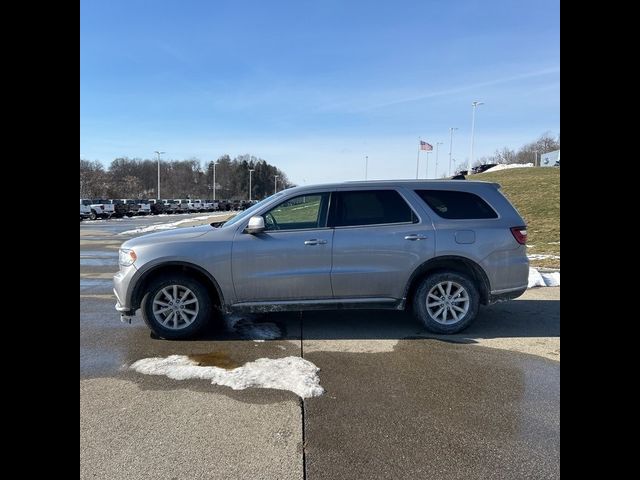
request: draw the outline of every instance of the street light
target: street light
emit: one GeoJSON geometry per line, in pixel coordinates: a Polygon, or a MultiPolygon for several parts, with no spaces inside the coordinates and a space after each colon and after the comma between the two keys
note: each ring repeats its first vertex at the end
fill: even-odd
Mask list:
{"type": "Polygon", "coordinates": [[[439,145],[443,144],[443,142],[436,142],[436,152],[435,167],[434,178],[437,178],[438,158],[438,151],[439,145]]]}
{"type": "Polygon", "coordinates": [[[216,198],[216,171],[217,161],[215,162],[212,161],[211,164],[212,164],[213,172],[213,182],[212,186],[213,192],[213,202],[215,202],[216,198]]]}
{"type": "Polygon", "coordinates": [[[451,176],[451,171],[452,151],[453,131],[459,129],[456,127],[450,127],[450,140],[449,159],[449,163],[448,176],[451,176]]]}
{"type": "Polygon", "coordinates": [[[474,133],[475,119],[475,115],[476,107],[485,103],[483,102],[473,101],[472,104],[472,117],[471,136],[470,159],[469,165],[473,165],[474,151],[474,133]]]}
{"type": "Polygon", "coordinates": [[[368,155],[366,155],[365,158],[365,180],[369,179],[368,178],[368,155]]]}
{"type": "Polygon", "coordinates": [[[277,193],[277,179],[279,176],[280,175],[275,175],[274,178],[274,194],[277,193]]]}
{"type": "Polygon", "coordinates": [[[252,173],[255,170],[253,169],[249,169],[249,201],[253,200],[252,199],[251,197],[252,173]]]}
{"type": "Polygon", "coordinates": [[[160,155],[166,153],[166,152],[157,151],[153,152],[157,154],[158,168],[157,175],[157,179],[158,187],[157,192],[157,198],[159,201],[160,197],[160,155]]]}

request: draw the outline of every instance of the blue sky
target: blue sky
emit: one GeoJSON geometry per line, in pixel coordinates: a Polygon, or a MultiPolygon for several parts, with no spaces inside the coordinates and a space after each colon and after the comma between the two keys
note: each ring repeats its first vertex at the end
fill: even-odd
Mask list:
{"type": "Polygon", "coordinates": [[[281,168],[295,184],[364,179],[365,159],[368,155],[368,178],[415,178],[418,138],[440,145],[437,176],[435,172],[435,151],[430,155],[427,173],[424,151],[421,155],[420,176],[438,177],[448,169],[449,127],[455,127],[452,156],[457,163],[465,163],[470,154],[472,100],[484,101],[476,110],[474,159],[506,146],[516,149],[547,131],[559,134],[559,0],[415,1],[247,1],[81,0],[80,45],[80,157],[108,164],[118,156],[154,158],[153,150],[167,151],[163,158],[213,160],[224,154],[253,154],[281,168]]]}

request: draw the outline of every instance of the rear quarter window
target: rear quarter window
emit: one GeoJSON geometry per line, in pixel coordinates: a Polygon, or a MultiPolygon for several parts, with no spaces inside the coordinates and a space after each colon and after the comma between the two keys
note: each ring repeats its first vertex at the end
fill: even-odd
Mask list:
{"type": "Polygon", "coordinates": [[[425,203],[438,215],[443,218],[450,219],[490,219],[499,218],[494,209],[483,199],[478,195],[468,192],[445,190],[416,190],[416,192],[425,203]]]}

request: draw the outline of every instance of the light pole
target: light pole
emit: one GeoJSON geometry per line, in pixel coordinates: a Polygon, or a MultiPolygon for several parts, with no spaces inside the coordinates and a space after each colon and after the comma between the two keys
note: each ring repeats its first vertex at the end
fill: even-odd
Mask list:
{"type": "Polygon", "coordinates": [[[443,144],[443,142],[436,142],[436,152],[435,167],[434,178],[438,179],[437,178],[438,158],[438,151],[439,145],[443,144]]]}
{"type": "Polygon", "coordinates": [[[252,172],[255,170],[253,169],[249,169],[249,201],[253,200],[252,199],[251,195],[252,181],[252,172]]]}
{"type": "Polygon", "coordinates": [[[485,103],[483,102],[473,101],[472,104],[472,113],[471,136],[470,159],[470,166],[473,162],[474,148],[474,133],[475,119],[475,115],[476,107],[485,103]]]}
{"type": "Polygon", "coordinates": [[[157,174],[157,181],[158,185],[157,192],[157,198],[159,201],[160,197],[160,155],[166,153],[166,152],[157,151],[153,152],[157,154],[158,167],[157,174]]]}
{"type": "Polygon", "coordinates": [[[368,174],[368,156],[369,155],[365,156],[365,180],[367,180],[368,174]]]}
{"type": "Polygon", "coordinates": [[[275,175],[274,178],[274,194],[277,193],[277,180],[279,176],[280,175],[275,175]]]}
{"type": "Polygon", "coordinates": [[[448,176],[451,176],[451,170],[452,152],[453,132],[459,128],[456,127],[450,127],[450,140],[449,159],[449,163],[448,176]]]}
{"type": "Polygon", "coordinates": [[[215,202],[216,198],[216,171],[217,161],[215,162],[212,161],[211,164],[212,164],[213,174],[213,182],[212,186],[213,194],[213,202],[215,202]]]}

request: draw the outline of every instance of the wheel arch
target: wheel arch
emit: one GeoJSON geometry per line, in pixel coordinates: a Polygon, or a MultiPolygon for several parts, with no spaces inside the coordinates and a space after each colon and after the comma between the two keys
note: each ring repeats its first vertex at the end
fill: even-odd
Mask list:
{"type": "Polygon", "coordinates": [[[480,294],[480,304],[485,305],[489,304],[490,295],[490,283],[487,275],[483,268],[473,260],[461,256],[447,255],[433,258],[425,262],[416,268],[410,277],[406,287],[404,297],[406,306],[412,305],[415,292],[422,281],[426,277],[430,274],[437,272],[456,272],[467,275],[475,284],[480,294]]]}
{"type": "Polygon", "coordinates": [[[191,263],[180,261],[170,261],[157,265],[142,273],[136,282],[134,288],[131,293],[131,309],[135,311],[140,308],[143,297],[149,284],[160,275],[174,273],[190,275],[202,282],[212,296],[213,303],[220,308],[224,309],[224,298],[220,287],[217,281],[211,274],[201,267],[191,263]]]}

